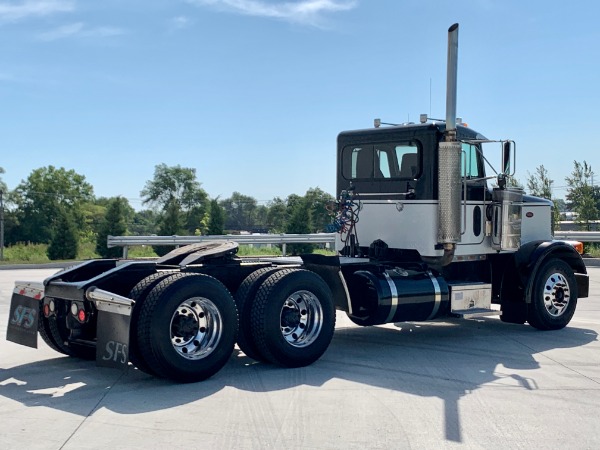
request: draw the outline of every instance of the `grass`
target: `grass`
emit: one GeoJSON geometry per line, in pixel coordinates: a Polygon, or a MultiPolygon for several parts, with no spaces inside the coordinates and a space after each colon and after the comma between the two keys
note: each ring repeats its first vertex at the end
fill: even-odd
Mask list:
{"type": "Polygon", "coordinates": [[[8,264],[19,263],[48,263],[50,261],[47,255],[47,250],[48,246],[45,244],[40,244],[20,243],[18,244],[12,245],[5,248],[3,253],[4,259],[0,263],[8,264]]]}
{"type": "Polygon", "coordinates": [[[584,243],[584,252],[585,254],[595,258],[600,258],[600,243],[584,243]]]}

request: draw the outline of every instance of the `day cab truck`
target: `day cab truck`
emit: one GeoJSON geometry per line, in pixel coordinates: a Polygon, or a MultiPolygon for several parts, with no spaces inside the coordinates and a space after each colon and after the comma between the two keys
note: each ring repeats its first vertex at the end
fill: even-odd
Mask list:
{"type": "Polygon", "coordinates": [[[256,360],[286,367],[306,366],[317,360],[327,350],[335,330],[336,310],[344,311],[352,321],[361,326],[497,314],[505,322],[530,325],[540,330],[558,330],[569,324],[579,299],[588,296],[589,281],[582,258],[570,244],[552,239],[551,201],[523,194],[523,190],[509,186],[516,155],[514,141],[499,141],[501,168],[490,177],[483,147],[491,142],[479,133],[456,122],[456,95],[458,28],[458,23],[449,28],[446,120],[433,121],[422,115],[420,122],[389,126],[339,133],[337,141],[337,199],[332,227],[337,233],[336,256],[302,255],[301,259],[237,257],[237,244],[228,240],[191,244],[152,261],[105,259],[87,261],[53,275],[41,283],[17,282],[11,302],[7,340],[36,348],[38,335],[55,351],[78,358],[95,359],[100,365],[126,367],[130,364],[147,373],[181,382],[195,382],[213,375],[227,363],[237,342],[240,350],[256,360]]]}

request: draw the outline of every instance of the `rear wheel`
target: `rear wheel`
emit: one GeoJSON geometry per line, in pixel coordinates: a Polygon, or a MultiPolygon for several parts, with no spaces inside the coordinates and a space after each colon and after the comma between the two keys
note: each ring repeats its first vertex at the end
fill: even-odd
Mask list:
{"type": "Polygon", "coordinates": [[[539,269],[533,281],[531,302],[528,311],[528,323],[539,330],[555,330],[564,328],[570,321],[575,311],[577,300],[577,286],[573,271],[569,265],[560,259],[550,259],[539,269]]]}
{"type": "Polygon", "coordinates": [[[322,278],[313,272],[299,269],[285,269],[272,274],[261,286],[252,305],[252,335],[259,351],[268,361],[287,367],[299,367],[309,365],[321,357],[328,347],[332,339],[335,326],[335,312],[332,293],[322,278]]]}
{"type": "Polygon", "coordinates": [[[168,271],[166,272],[158,272],[147,277],[138,282],[130,292],[129,296],[135,303],[131,314],[130,329],[129,360],[133,365],[144,372],[153,375],[157,375],[153,369],[145,361],[141,356],[137,340],[138,324],[140,312],[146,297],[153,288],[163,279],[175,273],[175,271],[168,271]]]}
{"type": "Polygon", "coordinates": [[[145,299],[139,314],[139,322],[137,328],[137,345],[143,360],[160,376],[182,382],[193,382],[206,379],[218,371],[225,365],[232,353],[237,334],[238,324],[235,303],[229,292],[221,282],[207,275],[178,273],[161,280],[150,292],[145,299]]]}
{"type": "Polygon", "coordinates": [[[267,267],[258,270],[252,273],[243,281],[235,295],[235,300],[239,315],[239,329],[237,341],[239,348],[249,357],[264,363],[265,359],[258,349],[251,332],[252,325],[251,316],[251,312],[252,304],[260,287],[267,278],[275,272],[282,269],[275,267],[267,267]]]}

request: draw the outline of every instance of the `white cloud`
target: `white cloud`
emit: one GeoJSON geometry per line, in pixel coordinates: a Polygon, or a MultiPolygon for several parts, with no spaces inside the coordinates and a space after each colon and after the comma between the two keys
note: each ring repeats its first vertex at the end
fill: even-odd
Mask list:
{"type": "Polygon", "coordinates": [[[0,2],[0,21],[17,21],[33,17],[40,17],[60,13],[70,12],[75,9],[74,2],[70,0],[26,0],[19,2],[0,2]]]}
{"type": "Polygon", "coordinates": [[[357,0],[310,0],[288,1],[246,0],[185,0],[189,3],[198,6],[205,6],[226,11],[255,16],[279,19],[308,25],[319,26],[322,20],[323,14],[328,13],[351,10],[357,6],[357,0]]]}
{"type": "Polygon", "coordinates": [[[169,26],[171,30],[180,30],[186,28],[191,25],[192,21],[187,17],[183,16],[179,16],[171,19],[169,23],[169,26]]]}
{"type": "Polygon", "coordinates": [[[44,41],[53,41],[73,37],[85,37],[89,38],[100,37],[109,37],[124,34],[124,31],[120,29],[111,27],[88,27],[82,22],[78,22],[59,27],[49,31],[42,33],[37,37],[44,41]]]}

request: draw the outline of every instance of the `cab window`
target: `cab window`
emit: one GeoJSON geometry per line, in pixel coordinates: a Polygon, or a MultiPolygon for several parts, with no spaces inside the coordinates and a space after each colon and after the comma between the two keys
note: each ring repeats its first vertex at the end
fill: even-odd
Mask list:
{"type": "Polygon", "coordinates": [[[408,143],[389,143],[361,146],[351,146],[345,147],[342,153],[342,175],[349,180],[359,179],[398,180],[413,180],[419,177],[421,173],[421,165],[420,148],[417,143],[412,142],[408,143]]]}

